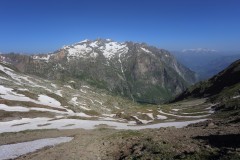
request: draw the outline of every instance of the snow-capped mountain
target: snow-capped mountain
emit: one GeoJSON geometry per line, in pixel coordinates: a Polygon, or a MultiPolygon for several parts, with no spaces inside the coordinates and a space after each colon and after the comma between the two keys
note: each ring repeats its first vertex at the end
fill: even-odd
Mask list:
{"type": "Polygon", "coordinates": [[[135,101],[156,103],[164,101],[181,92],[186,89],[187,86],[196,82],[196,78],[195,73],[177,62],[177,61],[168,51],[151,46],[144,43],[122,42],[118,42],[107,39],[98,39],[96,40],[86,40],[70,45],[65,46],[53,53],[29,56],[25,55],[18,55],[14,54],[4,55],[6,61],[14,64],[17,68],[23,72],[40,76],[49,79],[53,79],[63,81],[75,80],[77,82],[74,87],[79,87],[82,82],[86,82],[90,85],[109,90],[113,93],[129,97],[135,101]]]}

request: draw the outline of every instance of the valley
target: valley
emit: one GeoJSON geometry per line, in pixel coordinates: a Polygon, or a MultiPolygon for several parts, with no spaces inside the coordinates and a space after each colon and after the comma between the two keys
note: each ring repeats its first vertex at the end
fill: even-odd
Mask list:
{"type": "MultiPolygon", "coordinates": [[[[0,72],[0,159],[120,159],[147,159],[151,157],[155,159],[219,159],[240,158],[238,141],[240,132],[239,127],[239,60],[209,80],[197,83],[179,94],[174,99],[164,98],[165,103],[158,101],[143,101],[147,96],[137,102],[133,92],[126,92],[126,95],[92,83],[87,79],[77,77],[68,73],[68,78],[52,78],[42,73],[38,75],[32,68],[40,67],[52,66],[51,57],[59,56],[59,52],[43,58],[47,55],[29,56],[11,54],[7,55],[1,55],[0,72]],[[16,147],[23,148],[15,153],[16,147]],[[26,56],[31,62],[25,62],[26,56]]],[[[73,54],[74,50],[68,51],[71,55],[84,55],[86,45],[92,45],[98,42],[84,41],[79,43],[84,46],[84,51],[80,50],[73,54]]],[[[104,51],[108,58],[116,55],[120,58],[125,53],[116,51],[104,51]]],[[[115,63],[121,63],[120,70],[123,75],[120,79],[127,82],[123,61],[119,59],[115,63]]],[[[47,73],[64,76],[57,68],[54,72],[47,73]]],[[[154,54],[143,48],[146,56],[154,54]]],[[[87,57],[79,57],[74,63],[87,57]]],[[[176,67],[176,73],[184,77],[176,67]]],[[[172,98],[176,94],[176,90],[170,94],[172,98]]],[[[131,81],[133,86],[139,81],[131,81]]],[[[68,64],[68,59],[62,67],[68,64]]],[[[136,65],[143,65],[138,61],[136,65]]],[[[125,89],[130,89],[128,84],[125,89]]],[[[149,82],[144,82],[147,86],[149,82]]],[[[182,83],[187,86],[186,82],[182,83]]]]}
{"type": "Polygon", "coordinates": [[[1,70],[3,73],[1,84],[1,98],[0,102],[1,116],[1,126],[0,133],[26,130],[31,129],[71,129],[75,128],[92,129],[99,125],[105,125],[119,129],[131,129],[158,128],[161,126],[172,126],[181,127],[191,123],[200,121],[209,116],[213,111],[211,107],[214,104],[208,103],[207,104],[205,99],[199,100],[194,100],[187,102],[178,103],[171,105],[161,105],[141,104],[135,103],[128,99],[117,96],[113,96],[106,91],[91,87],[83,84],[80,89],[74,89],[71,85],[75,84],[71,80],[68,85],[56,84],[52,81],[46,80],[36,77],[25,75],[10,68],[5,64],[1,64],[1,70]]]}
{"type": "Polygon", "coordinates": [[[140,0],[100,0],[0,0],[0,156],[0,160],[240,160],[240,20],[240,0],[140,0]]]}

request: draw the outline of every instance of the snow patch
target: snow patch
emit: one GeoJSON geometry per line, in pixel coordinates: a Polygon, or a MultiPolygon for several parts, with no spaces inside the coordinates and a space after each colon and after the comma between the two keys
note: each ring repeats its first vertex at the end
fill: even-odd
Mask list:
{"type": "Polygon", "coordinates": [[[158,112],[162,114],[172,116],[184,118],[201,118],[209,116],[210,114],[203,115],[199,116],[183,116],[169,113],[164,112],[160,110],[158,112]]]}
{"type": "Polygon", "coordinates": [[[85,43],[89,41],[90,40],[86,39],[85,40],[78,42],[81,43],[85,43]]]}
{"type": "Polygon", "coordinates": [[[81,89],[80,90],[81,92],[86,94],[87,92],[85,90],[81,89]]]}
{"type": "Polygon", "coordinates": [[[57,85],[52,83],[51,82],[51,86],[55,88],[57,88],[57,85]]]}
{"type": "Polygon", "coordinates": [[[141,48],[144,52],[151,53],[152,53],[152,52],[145,48],[141,47],[141,48]]]}
{"type": "Polygon", "coordinates": [[[98,41],[96,41],[91,43],[88,45],[94,48],[98,47],[98,41]]]}
{"type": "Polygon", "coordinates": [[[87,44],[85,43],[83,44],[78,44],[71,46],[67,48],[65,46],[65,50],[66,48],[68,52],[68,57],[74,57],[83,58],[88,56],[86,55],[92,51],[92,48],[87,46],[87,44]]]}
{"type": "Polygon", "coordinates": [[[167,119],[167,117],[162,115],[157,115],[157,119],[163,119],[161,120],[167,119]]]}
{"type": "Polygon", "coordinates": [[[240,98],[240,95],[238,95],[236,96],[231,97],[234,99],[240,98]]]}
{"type": "Polygon", "coordinates": [[[63,96],[61,92],[63,91],[60,90],[58,90],[54,93],[62,97],[63,96]]]}
{"type": "Polygon", "coordinates": [[[102,54],[106,57],[104,58],[111,59],[117,52],[121,51],[125,50],[123,51],[128,51],[128,48],[126,44],[122,43],[112,42],[108,42],[110,43],[106,43],[104,48],[103,46],[99,48],[101,49],[100,50],[104,53],[102,54]]]}
{"type": "Polygon", "coordinates": [[[74,97],[70,100],[70,104],[71,103],[74,105],[78,105],[77,98],[78,97],[74,97]]]}
{"type": "Polygon", "coordinates": [[[153,124],[140,126],[136,125],[136,121],[125,123],[112,121],[94,120],[90,120],[70,119],[61,119],[53,120],[50,118],[32,118],[34,119],[27,118],[23,118],[20,120],[16,120],[4,122],[0,122],[0,133],[9,132],[17,132],[26,130],[43,129],[74,129],[78,128],[87,129],[95,129],[97,125],[105,124],[109,126],[112,126],[117,129],[126,129],[135,130],[151,128],[171,127],[172,126],[178,128],[180,128],[189,125],[189,124],[201,122],[206,120],[208,119],[201,119],[189,121],[179,122],[168,122],[153,124]],[[15,125],[17,124],[22,124],[25,123],[24,125],[15,125]],[[45,123],[49,123],[49,125],[44,125],[42,124],[47,124],[45,123]],[[70,124],[76,124],[74,125],[68,125],[70,124]]]}
{"type": "Polygon", "coordinates": [[[0,159],[13,159],[25,154],[33,152],[45,147],[49,146],[53,146],[57,145],[61,143],[65,143],[70,141],[74,138],[72,137],[58,137],[56,138],[50,138],[42,139],[31,141],[19,143],[13,144],[1,145],[0,148],[0,159]]]}
{"type": "Polygon", "coordinates": [[[93,51],[90,55],[90,57],[95,58],[98,56],[98,53],[94,52],[93,51]]]}
{"type": "Polygon", "coordinates": [[[55,107],[59,108],[63,108],[61,106],[61,103],[53,98],[50,97],[45,95],[39,95],[38,99],[40,102],[42,104],[55,107]]]}
{"type": "Polygon", "coordinates": [[[64,87],[68,88],[73,89],[70,85],[64,85],[64,87]]]}
{"type": "Polygon", "coordinates": [[[4,104],[0,104],[0,110],[2,110],[12,112],[17,112],[15,111],[20,112],[27,112],[30,110],[28,108],[19,106],[11,106],[11,107],[4,104]]]}
{"type": "Polygon", "coordinates": [[[136,116],[133,116],[133,117],[144,124],[146,124],[152,122],[152,120],[145,120],[141,119],[136,116]]]}
{"type": "Polygon", "coordinates": [[[154,113],[142,113],[145,114],[152,119],[154,119],[153,114],[154,113]]]}
{"type": "Polygon", "coordinates": [[[44,56],[36,55],[32,57],[34,61],[35,60],[40,60],[48,62],[51,56],[50,54],[46,55],[42,55],[44,56]]]}
{"type": "Polygon", "coordinates": [[[91,87],[84,85],[80,87],[87,88],[89,89],[91,87]]]}

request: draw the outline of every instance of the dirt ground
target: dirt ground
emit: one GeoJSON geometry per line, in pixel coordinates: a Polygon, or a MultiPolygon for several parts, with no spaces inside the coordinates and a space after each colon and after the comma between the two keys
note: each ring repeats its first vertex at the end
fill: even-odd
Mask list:
{"type": "Polygon", "coordinates": [[[26,131],[15,133],[6,133],[0,134],[0,145],[30,141],[43,138],[50,138],[64,136],[75,137],[71,142],[63,143],[53,147],[46,147],[37,151],[17,158],[19,160],[55,160],[78,159],[84,160],[111,159],[172,159],[170,158],[179,159],[200,159],[205,158],[210,159],[218,159],[218,156],[228,156],[225,158],[234,157],[240,157],[240,127],[239,123],[227,124],[229,125],[218,124],[217,122],[207,121],[198,124],[183,128],[177,129],[173,127],[156,129],[148,129],[136,131],[124,130],[118,130],[107,128],[102,128],[91,130],[76,129],[72,130],[46,130],[26,131]]]}

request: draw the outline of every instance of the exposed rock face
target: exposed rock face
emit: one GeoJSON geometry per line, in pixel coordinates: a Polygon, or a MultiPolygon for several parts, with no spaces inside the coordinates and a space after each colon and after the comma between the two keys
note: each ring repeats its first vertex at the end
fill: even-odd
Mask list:
{"type": "Polygon", "coordinates": [[[13,54],[3,55],[5,60],[15,65],[20,70],[23,72],[36,75],[50,79],[55,79],[63,81],[72,79],[87,82],[100,88],[103,88],[118,94],[131,98],[136,101],[151,103],[162,102],[167,100],[173,96],[185,90],[187,86],[196,82],[196,74],[176,61],[176,60],[168,51],[147,45],[143,43],[124,42],[124,43],[115,42],[111,40],[98,39],[93,41],[85,40],[70,46],[66,46],[54,53],[30,56],[26,56],[13,54]]]}

